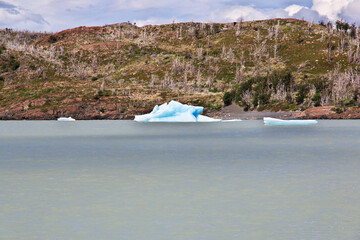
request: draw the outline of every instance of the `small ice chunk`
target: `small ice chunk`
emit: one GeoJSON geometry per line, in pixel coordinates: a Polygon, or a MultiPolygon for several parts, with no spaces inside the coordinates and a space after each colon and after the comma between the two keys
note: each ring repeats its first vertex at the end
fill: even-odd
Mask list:
{"type": "Polygon", "coordinates": [[[58,121],[75,121],[75,119],[71,117],[65,118],[67,117],[61,117],[56,120],[58,121]]]}
{"type": "Polygon", "coordinates": [[[222,122],[240,122],[243,120],[239,119],[232,119],[228,120],[222,120],[222,122]]]}
{"type": "Polygon", "coordinates": [[[219,119],[216,119],[201,115],[199,115],[197,119],[197,122],[220,122],[223,120],[219,119]]]}
{"type": "Polygon", "coordinates": [[[318,123],[316,120],[285,120],[273,118],[268,117],[264,117],[264,121],[265,125],[314,125],[318,123]]]}
{"type": "Polygon", "coordinates": [[[140,115],[135,116],[135,121],[140,122],[220,122],[220,119],[215,119],[201,115],[200,115],[203,111],[204,108],[199,106],[193,106],[180,103],[176,101],[171,101],[169,104],[165,103],[159,106],[157,105],[153,108],[152,112],[148,114],[140,115]]]}

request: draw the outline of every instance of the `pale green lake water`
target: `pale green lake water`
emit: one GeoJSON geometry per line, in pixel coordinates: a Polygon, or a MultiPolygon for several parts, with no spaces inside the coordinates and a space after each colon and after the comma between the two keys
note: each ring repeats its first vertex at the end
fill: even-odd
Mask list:
{"type": "Polygon", "coordinates": [[[320,121],[317,126],[263,126],[263,121],[248,121],[229,123],[177,124],[147,124],[128,121],[87,121],[67,122],[45,121],[1,121],[0,126],[0,239],[62,239],[187,240],[275,239],[280,240],[323,239],[360,240],[360,121],[320,121]]]}

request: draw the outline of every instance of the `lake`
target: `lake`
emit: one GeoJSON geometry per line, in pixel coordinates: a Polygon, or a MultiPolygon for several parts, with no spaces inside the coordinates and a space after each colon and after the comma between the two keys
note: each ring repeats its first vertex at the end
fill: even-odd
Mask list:
{"type": "Polygon", "coordinates": [[[321,120],[317,126],[264,126],[262,121],[249,121],[226,123],[139,123],[131,121],[84,121],[68,122],[46,121],[0,121],[0,239],[63,239],[190,240],[274,239],[279,240],[360,239],[360,120],[337,121],[321,120]]]}

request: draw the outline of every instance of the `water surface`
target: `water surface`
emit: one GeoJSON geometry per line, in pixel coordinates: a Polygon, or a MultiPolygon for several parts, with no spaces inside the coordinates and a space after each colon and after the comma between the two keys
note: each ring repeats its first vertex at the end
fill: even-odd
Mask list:
{"type": "Polygon", "coordinates": [[[360,121],[319,121],[318,126],[263,126],[263,121],[248,121],[228,123],[177,124],[173,123],[138,123],[130,121],[87,121],[67,122],[45,121],[0,121],[0,239],[83,239],[190,240],[275,239],[280,240],[319,239],[360,239],[360,121]]]}

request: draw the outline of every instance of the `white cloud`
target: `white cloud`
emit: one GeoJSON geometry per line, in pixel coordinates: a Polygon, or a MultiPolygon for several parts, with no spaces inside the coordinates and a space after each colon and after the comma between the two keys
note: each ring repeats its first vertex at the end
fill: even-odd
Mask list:
{"type": "Polygon", "coordinates": [[[296,14],[304,8],[308,8],[303,6],[302,6],[294,4],[292,5],[291,5],[287,7],[284,9],[288,14],[290,17],[295,15],[296,14]]]}
{"type": "Polygon", "coordinates": [[[347,8],[350,3],[356,1],[354,0],[313,0],[313,4],[312,9],[318,12],[320,15],[328,17],[330,20],[334,21],[338,19],[340,14],[343,10],[347,8]]]}
{"type": "Polygon", "coordinates": [[[0,1],[0,27],[3,28],[7,27],[12,28],[24,30],[25,29],[33,29],[42,28],[42,26],[48,24],[42,16],[38,14],[33,13],[30,11],[2,1],[0,1]]]}
{"type": "Polygon", "coordinates": [[[159,8],[168,7],[174,4],[176,4],[177,3],[173,1],[159,0],[155,1],[143,0],[119,0],[115,2],[115,4],[118,9],[131,9],[135,10],[153,8],[159,8]]]}
{"type": "MultiPolygon", "coordinates": [[[[31,29],[40,30],[52,31],[56,31],[72,27],[83,25],[91,20],[83,18],[84,22],[76,18],[79,17],[79,12],[83,11],[86,15],[86,11],[94,4],[99,3],[99,0],[64,0],[60,1],[56,0],[32,0],[31,3],[27,0],[6,0],[6,2],[12,5],[18,6],[23,10],[19,13],[24,16],[29,16],[29,13],[32,13],[33,15],[40,16],[44,19],[44,22],[37,24],[31,26],[31,29]],[[28,13],[27,15],[24,13],[28,13]]],[[[18,24],[15,19],[14,21],[3,22],[8,26],[19,28],[23,28],[28,27],[28,24],[23,25],[23,21],[18,20],[18,24]]]]}
{"type": "Polygon", "coordinates": [[[180,1],[176,0],[155,0],[157,1],[151,0],[114,0],[114,6],[117,6],[118,9],[131,10],[154,9],[164,8],[175,9],[183,9],[181,10],[187,9],[192,11],[204,9],[208,9],[212,7],[218,7],[223,5],[226,3],[231,3],[231,0],[184,0],[180,1]]]}
{"type": "Polygon", "coordinates": [[[272,0],[271,4],[266,0],[254,0],[250,2],[254,5],[246,5],[251,1],[245,0],[152,0],[38,0],[32,0],[31,3],[27,0],[0,0],[0,27],[13,27],[23,29],[57,31],[73,27],[84,25],[88,26],[93,25],[101,25],[127,21],[135,21],[139,25],[171,23],[173,18],[177,19],[177,22],[189,21],[218,22],[230,22],[235,21],[242,17],[245,20],[258,20],[272,18],[283,18],[292,17],[316,22],[321,19],[326,20],[334,20],[342,18],[348,21],[356,21],[360,24],[360,0],[312,0],[312,7],[310,1],[290,0],[272,0]]]}
{"type": "Polygon", "coordinates": [[[347,7],[343,9],[341,14],[339,15],[346,20],[351,22],[355,22],[358,24],[360,24],[360,1],[352,1],[347,7]]]}
{"type": "Polygon", "coordinates": [[[176,24],[178,22],[177,20],[165,18],[148,18],[150,19],[142,20],[135,20],[133,21],[137,24],[135,25],[142,27],[140,26],[151,25],[155,25],[168,24],[173,22],[173,20],[176,24]]]}
{"type": "Polygon", "coordinates": [[[213,21],[215,21],[219,20],[223,22],[228,22],[237,21],[241,18],[246,21],[253,20],[259,20],[269,18],[269,16],[267,15],[262,11],[253,7],[249,6],[234,6],[236,7],[232,7],[229,9],[225,10],[220,13],[213,13],[212,15],[213,21]]]}

